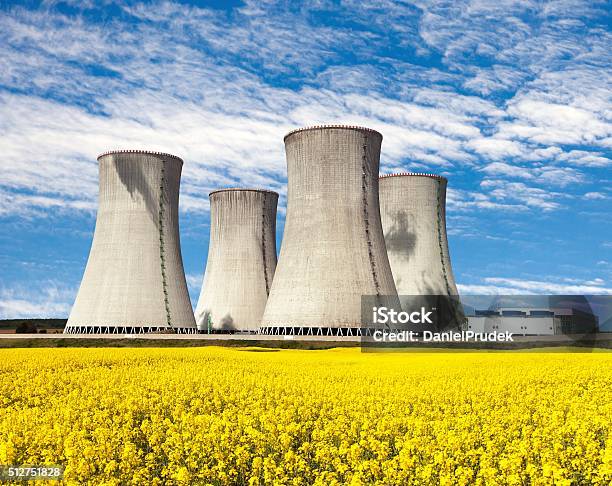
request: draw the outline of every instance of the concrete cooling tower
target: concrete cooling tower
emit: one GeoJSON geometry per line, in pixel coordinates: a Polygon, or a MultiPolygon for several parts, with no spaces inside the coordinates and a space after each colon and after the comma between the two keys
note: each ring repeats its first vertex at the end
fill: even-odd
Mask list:
{"type": "Polygon", "coordinates": [[[409,312],[418,309],[422,306],[436,310],[433,326],[411,326],[414,331],[456,329],[462,326],[465,321],[451,267],[446,230],[445,202],[447,179],[437,175],[408,173],[380,177],[380,210],[387,251],[402,309],[409,312]]]}
{"type": "Polygon", "coordinates": [[[99,206],[92,246],[82,282],[64,332],[69,333],[137,333],[166,331],[184,333],[197,332],[187,289],[180,248],[178,214],[179,187],[182,165],[181,158],[166,154],[133,150],[109,152],[99,156],[99,206]]]}
{"type": "Polygon", "coordinates": [[[262,321],[262,334],[275,334],[356,335],[361,333],[361,297],[365,295],[385,297],[391,296],[397,304],[397,295],[385,248],[380,218],[378,195],[378,172],[382,134],[370,129],[357,127],[330,125],[299,129],[286,135],[285,142],[288,171],[288,199],[284,233],[278,265],[262,321]]]}
{"type": "Polygon", "coordinates": [[[445,206],[447,180],[443,177],[431,174],[403,173],[380,177],[380,210],[387,251],[397,290],[399,295],[458,295],[452,271],[447,240],[445,206]]]}
{"type": "Polygon", "coordinates": [[[224,189],[210,193],[211,220],[209,249],[202,290],[196,310],[196,322],[200,330],[227,331],[257,331],[263,314],[276,266],[276,215],[278,194],[271,191],[251,189],[224,189]]]}

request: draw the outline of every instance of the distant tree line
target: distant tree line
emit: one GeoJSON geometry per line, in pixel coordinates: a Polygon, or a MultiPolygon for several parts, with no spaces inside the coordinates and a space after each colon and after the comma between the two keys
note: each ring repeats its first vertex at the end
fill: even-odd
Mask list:
{"type": "Polygon", "coordinates": [[[0,329],[14,329],[16,333],[46,333],[50,330],[59,330],[63,329],[66,323],[66,319],[6,319],[4,320],[0,320],[0,329]]]}

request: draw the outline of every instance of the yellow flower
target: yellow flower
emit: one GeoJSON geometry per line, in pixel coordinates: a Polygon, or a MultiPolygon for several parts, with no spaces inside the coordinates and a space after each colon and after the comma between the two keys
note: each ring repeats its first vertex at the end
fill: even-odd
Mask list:
{"type": "Polygon", "coordinates": [[[319,351],[282,350],[274,353],[251,353],[236,349],[207,347],[175,349],[50,349],[0,350],[0,464],[60,464],[65,466],[65,484],[231,485],[436,484],[482,485],[507,484],[582,484],[609,485],[612,481],[612,353],[362,353],[354,348],[319,351]]]}

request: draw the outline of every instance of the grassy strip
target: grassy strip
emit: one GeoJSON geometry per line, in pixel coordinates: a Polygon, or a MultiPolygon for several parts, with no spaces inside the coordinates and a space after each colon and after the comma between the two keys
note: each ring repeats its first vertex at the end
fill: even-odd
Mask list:
{"type": "MultiPolygon", "coordinates": [[[[129,338],[107,339],[85,338],[77,339],[55,338],[46,339],[17,338],[13,339],[0,339],[0,348],[94,348],[98,347],[111,348],[131,348],[162,347],[166,348],[214,346],[229,347],[275,349],[329,349],[343,347],[361,347],[361,342],[288,341],[252,340],[231,340],[147,339],[129,338]]],[[[566,351],[570,349],[577,351],[589,352],[594,349],[605,350],[612,350],[612,340],[596,341],[585,341],[571,342],[506,343],[493,346],[485,343],[449,343],[443,347],[435,343],[427,344],[421,343],[405,346],[370,347],[364,346],[364,352],[397,352],[440,351],[445,352],[489,351],[535,350],[566,351]]]]}
{"type": "Polygon", "coordinates": [[[212,346],[235,347],[277,348],[286,349],[328,349],[342,347],[357,347],[361,343],[355,342],[303,342],[298,341],[234,340],[199,340],[139,339],[135,338],[107,339],[86,338],[80,339],[55,338],[49,339],[15,338],[17,339],[0,339],[0,348],[55,348],[76,347],[93,348],[97,347],[114,348],[169,347],[167,348],[212,346]]]}

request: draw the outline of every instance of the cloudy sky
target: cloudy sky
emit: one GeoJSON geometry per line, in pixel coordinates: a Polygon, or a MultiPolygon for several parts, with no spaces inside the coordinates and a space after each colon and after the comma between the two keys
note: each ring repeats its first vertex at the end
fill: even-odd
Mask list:
{"type": "Polygon", "coordinates": [[[185,264],[192,300],[197,298],[207,254],[209,222],[208,191],[219,187],[250,186],[270,188],[280,193],[279,243],[282,235],[286,187],[283,135],[292,128],[321,123],[348,123],[372,127],[383,133],[382,173],[411,170],[440,173],[449,177],[448,224],[453,267],[461,292],[612,293],[612,103],[612,38],[608,5],[606,1],[390,1],[295,1],[138,2],[124,1],[2,2],[0,10],[0,318],[34,316],[67,317],[86,262],[94,228],[97,191],[97,154],[110,149],[135,148],[170,152],[185,159],[181,192],[181,234],[185,264]]]}

